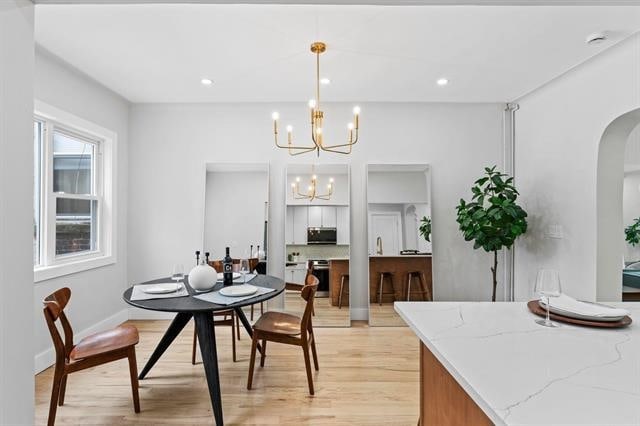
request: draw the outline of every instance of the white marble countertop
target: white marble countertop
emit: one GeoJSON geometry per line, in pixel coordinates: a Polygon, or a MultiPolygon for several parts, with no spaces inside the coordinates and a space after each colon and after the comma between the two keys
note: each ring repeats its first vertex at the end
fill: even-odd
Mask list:
{"type": "Polygon", "coordinates": [[[395,302],[395,309],[428,348],[495,424],[514,425],[640,425],[640,323],[640,303],[613,303],[609,305],[627,308],[635,322],[623,329],[600,329],[572,326],[565,324],[558,328],[544,328],[533,321],[539,317],[530,313],[523,302],[506,303],[474,302],[395,302]]]}

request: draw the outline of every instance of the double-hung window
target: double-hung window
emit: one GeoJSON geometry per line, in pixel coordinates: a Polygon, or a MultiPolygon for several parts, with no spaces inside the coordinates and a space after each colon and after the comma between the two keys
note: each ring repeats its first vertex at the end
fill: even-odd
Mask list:
{"type": "Polygon", "coordinates": [[[34,269],[37,281],[112,263],[113,234],[112,165],[112,139],[88,131],[74,124],[36,113],[34,121],[34,269]]]}

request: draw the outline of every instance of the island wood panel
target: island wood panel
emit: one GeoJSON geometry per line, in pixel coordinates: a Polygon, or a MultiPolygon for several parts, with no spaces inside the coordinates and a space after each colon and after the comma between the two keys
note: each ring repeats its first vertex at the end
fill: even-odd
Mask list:
{"type": "MultiPolygon", "coordinates": [[[[329,260],[329,279],[330,283],[329,288],[331,305],[337,307],[339,303],[340,285],[342,274],[349,274],[349,260],[347,259],[329,260]]],[[[350,288],[346,288],[344,293],[342,302],[342,306],[349,306],[349,296],[347,292],[350,288]]],[[[347,287],[347,282],[345,279],[345,287],[347,287]]]]}
{"type": "MultiPolygon", "coordinates": [[[[369,256],[370,303],[378,303],[378,296],[377,291],[380,279],[380,272],[392,272],[395,289],[395,300],[392,294],[383,295],[382,300],[383,303],[392,303],[395,301],[406,301],[407,274],[411,271],[422,271],[426,280],[426,284],[431,294],[433,294],[432,273],[432,260],[431,256],[409,256],[385,257],[369,256]]],[[[415,276],[412,280],[412,301],[425,300],[419,298],[425,296],[413,292],[419,290],[419,281],[415,276]]],[[[386,277],[383,292],[390,292],[389,279],[386,277]]]]}
{"type": "Polygon", "coordinates": [[[471,398],[425,345],[420,343],[420,426],[455,426],[472,425],[477,426],[494,424],[471,398]]]}

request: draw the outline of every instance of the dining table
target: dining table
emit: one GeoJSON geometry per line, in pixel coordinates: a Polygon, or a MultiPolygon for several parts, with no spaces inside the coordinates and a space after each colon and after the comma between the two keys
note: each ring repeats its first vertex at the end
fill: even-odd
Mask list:
{"type": "MultiPolygon", "coordinates": [[[[257,274],[249,283],[259,287],[271,288],[273,291],[227,305],[212,303],[193,297],[204,293],[195,291],[188,283],[188,276],[184,278],[185,287],[189,294],[188,296],[145,300],[131,300],[133,287],[128,288],[123,295],[124,301],[134,307],[147,310],[165,312],[171,312],[176,314],[174,318],[140,373],[138,379],[143,380],[168,348],[193,317],[195,321],[196,329],[213,411],[216,424],[220,426],[224,424],[220,386],[220,381],[213,314],[215,312],[233,309],[250,337],[253,333],[252,327],[244,313],[243,307],[266,301],[274,298],[284,292],[285,284],[282,279],[273,276],[257,274]]],[[[152,284],[169,282],[171,278],[160,278],[138,284],[152,284]]],[[[222,282],[218,282],[209,292],[219,291],[223,286],[222,282]]]]}

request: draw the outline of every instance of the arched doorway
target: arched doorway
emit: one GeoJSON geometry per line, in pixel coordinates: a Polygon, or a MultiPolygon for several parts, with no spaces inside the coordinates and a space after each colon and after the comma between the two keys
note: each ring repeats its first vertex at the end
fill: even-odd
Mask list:
{"type": "Polygon", "coordinates": [[[635,109],[620,116],[609,124],[602,135],[598,153],[596,202],[597,212],[597,281],[596,297],[600,301],[620,301],[622,296],[621,273],[624,247],[622,243],[623,239],[623,203],[624,157],[626,145],[630,135],[634,128],[640,124],[640,109],[635,109]]]}

